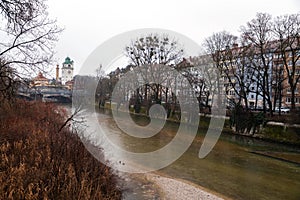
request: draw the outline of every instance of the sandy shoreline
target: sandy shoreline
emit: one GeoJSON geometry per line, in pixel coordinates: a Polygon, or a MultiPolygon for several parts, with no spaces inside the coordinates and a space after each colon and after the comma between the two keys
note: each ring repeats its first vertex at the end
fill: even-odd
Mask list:
{"type": "Polygon", "coordinates": [[[165,176],[157,175],[159,174],[147,173],[149,174],[145,174],[147,180],[148,180],[154,183],[160,191],[160,199],[167,200],[219,200],[227,199],[229,198],[220,197],[222,196],[213,192],[209,192],[205,189],[200,186],[194,184],[187,181],[171,178],[169,178],[165,176]]]}

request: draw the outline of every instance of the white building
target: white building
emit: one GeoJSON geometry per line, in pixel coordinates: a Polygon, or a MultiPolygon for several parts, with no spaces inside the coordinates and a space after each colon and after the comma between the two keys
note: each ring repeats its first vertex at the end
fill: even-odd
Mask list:
{"type": "Polygon", "coordinates": [[[67,82],[72,80],[73,78],[74,67],[73,64],[75,62],[68,57],[66,57],[64,62],[62,64],[62,71],[61,80],[63,85],[67,82]]]}

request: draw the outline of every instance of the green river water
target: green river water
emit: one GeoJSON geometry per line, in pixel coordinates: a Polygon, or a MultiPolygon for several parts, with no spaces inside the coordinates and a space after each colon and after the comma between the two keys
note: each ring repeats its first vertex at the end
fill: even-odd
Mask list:
{"type": "MultiPolygon", "coordinates": [[[[239,199],[243,200],[252,199],[275,199],[300,200],[300,148],[258,140],[247,137],[227,134],[223,134],[216,145],[206,158],[202,159],[198,159],[198,152],[205,134],[200,131],[192,144],[186,152],[176,161],[170,165],[158,171],[168,176],[187,180],[233,199],[239,199]]],[[[100,110],[97,114],[98,120],[100,124],[105,130],[110,138],[117,141],[122,148],[135,152],[146,152],[158,149],[169,143],[176,134],[179,124],[168,122],[160,133],[148,139],[138,139],[127,135],[118,128],[111,115],[108,111],[100,110]]],[[[143,117],[134,117],[137,123],[142,124],[147,124],[148,120],[143,117]]]]}

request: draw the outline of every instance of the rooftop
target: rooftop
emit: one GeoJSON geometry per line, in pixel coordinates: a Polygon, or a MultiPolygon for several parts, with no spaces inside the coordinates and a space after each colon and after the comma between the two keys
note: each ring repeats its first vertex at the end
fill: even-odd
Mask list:
{"type": "Polygon", "coordinates": [[[41,73],[43,72],[39,72],[38,74],[34,79],[34,80],[38,80],[38,81],[42,80],[46,80],[44,81],[49,80],[41,73]]]}
{"type": "Polygon", "coordinates": [[[73,60],[72,60],[68,57],[66,57],[64,63],[62,64],[73,64],[73,60]]]}

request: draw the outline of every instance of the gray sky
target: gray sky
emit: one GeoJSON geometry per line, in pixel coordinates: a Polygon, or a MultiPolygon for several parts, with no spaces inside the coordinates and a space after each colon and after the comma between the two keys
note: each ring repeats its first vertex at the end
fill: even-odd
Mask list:
{"type": "Polygon", "coordinates": [[[296,13],[300,11],[300,0],[286,0],[282,1],[276,0],[189,0],[182,1],[168,0],[153,0],[149,1],[137,0],[64,0],[60,1],[48,0],[49,10],[50,17],[57,19],[60,26],[65,28],[56,47],[56,53],[57,63],[61,65],[67,55],[74,60],[75,73],[77,72],[90,53],[98,46],[112,37],[121,33],[135,29],[144,28],[157,28],[168,29],[180,33],[201,44],[205,38],[216,32],[226,30],[234,34],[238,35],[239,27],[254,18],[257,12],[266,12],[274,16],[296,13]]]}

